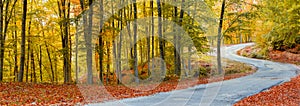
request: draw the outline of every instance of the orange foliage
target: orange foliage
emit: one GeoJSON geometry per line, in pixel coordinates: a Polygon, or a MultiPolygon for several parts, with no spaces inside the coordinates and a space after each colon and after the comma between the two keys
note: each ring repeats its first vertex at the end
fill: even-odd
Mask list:
{"type": "Polygon", "coordinates": [[[298,76],[296,77],[291,79],[291,81],[278,86],[275,86],[268,90],[269,91],[262,92],[258,94],[248,97],[236,103],[235,106],[299,106],[300,100],[300,76],[298,76]]]}
{"type": "MultiPolygon", "coordinates": [[[[179,85],[177,80],[171,80],[160,83],[158,87],[156,84],[151,84],[139,86],[140,89],[153,88],[155,89],[145,91],[135,90],[122,85],[108,85],[104,86],[94,85],[79,85],[81,86],[63,84],[65,85],[41,84],[19,83],[12,82],[8,83],[0,83],[0,105],[81,105],[93,102],[104,102],[104,101],[120,99],[125,98],[130,98],[140,96],[145,96],[153,94],[160,92],[165,92],[177,89],[182,89],[186,88],[200,84],[208,83],[208,78],[203,78],[199,79],[189,79],[181,80],[179,85]],[[77,88],[80,87],[80,89],[77,88]]],[[[244,76],[251,73],[245,73],[241,74],[234,74],[225,76],[225,80],[231,79],[239,77],[244,76]]],[[[213,81],[220,81],[224,79],[220,77],[218,78],[214,78],[213,81]]]]}

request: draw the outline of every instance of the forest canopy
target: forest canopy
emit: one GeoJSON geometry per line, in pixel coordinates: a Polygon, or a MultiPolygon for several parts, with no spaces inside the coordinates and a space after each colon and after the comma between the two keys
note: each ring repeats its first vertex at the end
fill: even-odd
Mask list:
{"type": "Polygon", "coordinates": [[[299,0],[289,0],[285,1],[273,0],[224,0],[224,19],[219,19],[222,3],[220,0],[158,0],[154,1],[118,0],[4,0],[0,0],[0,81],[8,82],[12,81],[27,82],[70,83],[86,82],[91,84],[98,82],[115,82],[120,84],[122,77],[126,72],[131,70],[136,77],[135,82],[139,82],[139,79],[144,79],[148,78],[153,70],[161,70],[160,75],[174,75],[180,77],[183,73],[187,74],[188,70],[193,70],[191,61],[208,54],[217,44],[217,35],[219,21],[223,20],[222,32],[219,34],[223,44],[234,44],[250,42],[256,42],[259,47],[264,49],[260,52],[265,52],[269,49],[284,50],[295,47],[300,44],[300,34],[299,30],[300,24],[300,12],[299,0]]]}

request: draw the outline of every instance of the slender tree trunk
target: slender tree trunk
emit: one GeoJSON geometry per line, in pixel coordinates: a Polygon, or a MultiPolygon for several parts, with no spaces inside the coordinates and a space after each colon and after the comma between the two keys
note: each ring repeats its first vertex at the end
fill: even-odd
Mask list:
{"type": "MultiPolygon", "coordinates": [[[[49,47],[46,41],[44,41],[45,47],[46,45],[46,50],[49,62],[50,63],[51,75],[50,80],[51,78],[51,82],[54,82],[55,74],[54,75],[54,70],[52,60],[50,52],[49,47]]],[[[42,32],[43,36],[44,38],[45,36],[45,35],[44,31],[42,32]]],[[[41,28],[43,29],[43,27],[41,28]]]]}
{"type": "MultiPolygon", "coordinates": [[[[154,59],[155,55],[154,57],[155,50],[154,52],[155,48],[155,44],[154,46],[155,42],[155,40],[154,33],[155,35],[154,22],[154,11],[153,4],[154,6],[153,0],[150,1],[151,15],[151,27],[152,31],[151,29],[152,33],[151,31],[152,35],[152,43],[151,41],[152,45],[152,59],[154,59]]],[[[152,68],[154,68],[154,63],[152,60],[152,68]]],[[[149,71],[148,74],[149,75],[150,75],[149,71]]]]}
{"type": "MultiPolygon", "coordinates": [[[[114,72],[113,76],[116,75],[116,79],[118,85],[119,83],[118,79],[119,77],[119,72],[118,68],[119,66],[118,64],[120,60],[118,58],[118,53],[119,49],[117,52],[118,46],[119,37],[118,36],[116,37],[112,40],[112,45],[113,45],[112,49],[113,53],[113,72],[114,72]]],[[[120,28],[120,21],[117,21],[117,27],[115,28],[120,28]]],[[[120,16],[121,10],[117,13],[118,15],[119,18],[120,16]]],[[[116,31],[113,31],[113,36],[115,32],[116,31]]],[[[114,23],[113,26],[114,28],[114,23]]],[[[112,10],[113,12],[113,9],[112,10]]]]}
{"type": "Polygon", "coordinates": [[[106,45],[107,49],[106,47],[107,52],[106,50],[107,55],[107,59],[106,68],[107,69],[106,72],[106,83],[108,86],[109,81],[110,67],[110,42],[108,41],[106,41],[106,45]]]}
{"type": "Polygon", "coordinates": [[[57,69],[57,65],[58,59],[56,58],[57,56],[57,54],[54,54],[54,58],[55,56],[54,61],[54,70],[52,78],[53,76],[53,80],[55,78],[55,82],[57,83],[58,82],[58,78],[57,75],[58,77],[57,69]],[[55,76],[56,77],[54,77],[54,76],[55,76]]]}
{"type": "Polygon", "coordinates": [[[133,26],[134,34],[134,42],[133,40],[134,46],[134,66],[135,78],[135,82],[138,83],[139,83],[138,67],[138,63],[137,52],[137,35],[138,37],[137,32],[137,17],[138,19],[137,14],[137,5],[136,0],[133,0],[134,17],[134,22],[133,26]]]}
{"type": "Polygon", "coordinates": [[[1,19],[0,24],[0,83],[3,79],[4,62],[5,48],[6,48],[5,45],[6,37],[7,33],[10,20],[12,17],[13,12],[15,8],[14,8],[16,4],[17,0],[14,0],[13,5],[12,4],[11,9],[9,9],[10,5],[10,2],[11,4],[12,0],[7,0],[9,1],[4,0],[4,1],[1,0],[0,3],[0,21],[1,19]],[[3,10],[3,9],[5,8],[5,14],[3,10]],[[3,23],[4,21],[4,25],[3,23]],[[5,3],[7,4],[4,4],[5,3]]]}
{"type": "MultiPolygon", "coordinates": [[[[176,68],[175,66],[176,71],[176,75],[179,76],[180,76],[181,72],[181,43],[180,45],[181,41],[180,43],[181,39],[181,36],[177,36],[176,41],[177,41],[176,44],[177,51],[174,53],[176,53],[176,57],[175,61],[177,61],[176,64],[176,68]]],[[[182,26],[184,12],[183,7],[184,9],[184,4],[185,0],[182,0],[180,13],[179,20],[179,25],[182,26]]]]}
{"type": "MultiPolygon", "coordinates": [[[[21,44],[21,53],[20,68],[20,73],[18,77],[18,81],[21,82],[23,81],[24,65],[25,59],[25,38],[26,24],[27,8],[27,0],[23,0],[23,9],[22,24],[22,30],[21,35],[22,39],[21,44]]],[[[0,0],[1,1],[3,0],[0,0]]]]}
{"type": "MultiPolygon", "coordinates": [[[[33,49],[31,49],[31,74],[33,74],[31,78],[32,80],[33,78],[33,82],[36,83],[37,82],[36,75],[35,65],[34,54],[33,49]]],[[[32,44],[32,41],[31,42],[32,44]]]]}
{"type": "Polygon", "coordinates": [[[162,34],[162,20],[163,16],[162,18],[161,2],[160,0],[157,0],[157,4],[158,18],[158,28],[159,42],[159,46],[160,56],[162,60],[161,63],[161,71],[164,72],[165,72],[164,59],[165,61],[164,54],[164,48],[162,34]]]}
{"type": "MultiPolygon", "coordinates": [[[[29,68],[29,60],[30,56],[29,58],[30,51],[29,48],[30,50],[29,44],[29,42],[27,46],[28,46],[27,52],[28,50],[27,54],[26,65],[25,63],[26,69],[25,78],[26,80],[24,81],[28,82],[28,78],[29,68]]],[[[29,37],[28,39],[30,39],[29,37]]]]}
{"type": "MultiPolygon", "coordinates": [[[[143,44],[142,39],[139,44],[140,50],[139,49],[140,58],[140,62],[142,66],[143,64],[143,44]]],[[[143,71],[143,67],[141,68],[142,70],[140,71],[143,71]]],[[[137,42],[137,44],[138,44],[138,43],[137,42]]],[[[137,55],[138,57],[138,54],[137,55]]]]}
{"type": "Polygon", "coordinates": [[[190,49],[192,49],[192,45],[189,45],[188,48],[188,71],[191,71],[191,57],[192,53],[191,55],[192,50],[190,49]]]}
{"type": "MultiPolygon", "coordinates": [[[[122,64],[121,66],[122,63],[121,60],[122,42],[123,40],[122,35],[123,37],[122,33],[120,33],[119,41],[120,39],[119,43],[118,50],[118,58],[117,56],[118,62],[118,67],[117,65],[118,71],[118,77],[119,81],[118,79],[118,84],[121,84],[122,79],[121,70],[122,72],[121,68],[122,64]]],[[[121,10],[120,13],[121,17],[120,15],[121,18],[119,22],[120,22],[120,28],[122,32],[123,29],[123,14],[122,16],[123,12],[125,17],[126,12],[125,14],[125,10],[121,10]]],[[[124,2],[124,0],[122,0],[122,3],[121,4],[125,3],[124,2]]]]}
{"type": "MultiPolygon", "coordinates": [[[[135,43],[134,45],[135,42],[134,41],[132,42],[131,26],[131,25],[132,24],[128,23],[128,28],[127,26],[128,30],[128,34],[130,38],[130,43],[131,41],[130,46],[130,55],[131,59],[135,60],[134,59],[134,51],[132,47],[132,44],[134,47],[135,43]]],[[[128,19],[132,19],[132,14],[133,16],[132,12],[133,14],[133,5],[135,4],[131,4],[128,12],[128,19]]],[[[133,66],[134,68],[134,65],[133,66]]]]}
{"type": "MultiPolygon", "coordinates": [[[[147,64],[148,62],[147,67],[147,71],[148,73],[147,74],[149,78],[150,74],[150,57],[151,59],[150,55],[151,51],[149,50],[151,50],[150,45],[150,40],[151,36],[150,33],[150,29],[147,25],[146,27],[146,33],[148,37],[147,38],[147,64]]],[[[144,9],[144,17],[147,17],[146,7],[146,3],[145,1],[143,5],[144,9]]]]}
{"type": "Polygon", "coordinates": [[[104,10],[103,6],[104,8],[103,0],[100,0],[100,9],[99,7],[100,13],[100,25],[99,27],[100,33],[98,41],[99,46],[98,48],[99,60],[100,58],[99,63],[99,67],[100,65],[99,70],[100,68],[99,72],[99,76],[100,82],[103,82],[103,38],[102,33],[103,33],[104,17],[104,10]]]}
{"type": "MultiPolygon", "coordinates": [[[[179,67],[178,69],[178,64],[181,64],[179,63],[178,62],[177,58],[179,54],[178,46],[177,48],[178,41],[177,36],[179,35],[174,35],[174,39],[173,37],[174,41],[174,61],[175,59],[174,64],[175,70],[174,70],[176,75],[178,75],[179,67]]],[[[173,17],[176,24],[178,22],[177,15],[177,8],[178,7],[174,6],[174,16],[173,17]]],[[[175,29],[173,31],[175,32],[176,31],[175,26],[174,24],[173,28],[175,29]]],[[[176,0],[175,1],[176,3],[176,0]]]]}
{"type": "Polygon", "coordinates": [[[223,0],[222,3],[221,13],[220,17],[220,21],[218,30],[218,34],[217,49],[217,65],[218,73],[221,74],[223,73],[221,61],[221,40],[222,34],[223,20],[225,9],[225,0],[223,0]]]}
{"type": "MultiPolygon", "coordinates": [[[[113,48],[112,46],[113,50],[112,48],[113,54],[113,61],[114,59],[113,64],[113,70],[114,74],[112,75],[116,75],[117,78],[119,77],[118,72],[119,71],[118,68],[118,63],[119,59],[116,58],[118,58],[117,55],[117,50],[116,50],[118,46],[117,42],[118,41],[114,40],[112,42],[113,48]]],[[[115,79],[117,80],[117,83],[119,83],[118,80],[119,79],[115,79]]],[[[116,28],[119,28],[119,24],[118,22],[118,27],[116,28]]]]}
{"type": "Polygon", "coordinates": [[[70,59],[71,55],[70,52],[71,54],[70,50],[71,52],[71,46],[70,48],[71,42],[69,41],[70,37],[70,33],[69,35],[70,29],[69,31],[70,27],[70,21],[69,23],[70,15],[70,3],[68,0],[66,7],[67,5],[67,9],[65,9],[66,14],[65,18],[66,16],[65,20],[66,20],[64,24],[66,24],[63,26],[65,26],[64,30],[66,37],[65,36],[66,48],[66,59],[65,57],[66,65],[66,76],[67,74],[66,82],[68,83],[72,82],[71,69],[71,63],[70,59]]]}
{"type": "MultiPolygon", "coordinates": [[[[10,71],[13,70],[12,66],[12,62],[10,58],[8,61],[9,65],[10,75],[8,76],[13,76],[13,73],[10,71]]],[[[8,56],[11,57],[12,57],[11,51],[8,51],[8,56]]],[[[9,81],[12,81],[14,79],[9,79],[9,81]]]]}
{"type": "Polygon", "coordinates": [[[58,7],[59,12],[59,16],[64,20],[62,21],[64,22],[60,23],[61,35],[62,44],[63,52],[62,50],[63,58],[63,64],[64,79],[64,83],[70,83],[71,81],[71,65],[69,57],[70,58],[69,50],[70,52],[69,41],[69,27],[70,11],[69,13],[70,6],[70,2],[67,0],[60,0],[62,1],[57,1],[59,8],[58,7]]]}
{"type": "Polygon", "coordinates": [[[43,78],[42,67],[42,46],[40,44],[39,49],[40,49],[39,54],[39,64],[40,74],[40,78],[41,82],[43,82],[43,78]]]}
{"type": "Polygon", "coordinates": [[[78,43],[79,45],[78,36],[78,31],[77,33],[78,29],[78,21],[74,22],[76,23],[75,28],[76,28],[75,39],[75,43],[76,41],[75,46],[76,46],[75,49],[75,71],[76,69],[75,75],[76,79],[76,83],[79,83],[78,80],[79,82],[78,77],[79,70],[78,65],[78,43]]]}
{"type": "MultiPolygon", "coordinates": [[[[14,81],[17,81],[18,73],[18,45],[17,47],[18,43],[17,45],[18,40],[17,35],[17,30],[15,30],[14,33],[14,74],[15,78],[14,81]]],[[[17,27],[16,20],[15,18],[14,22],[15,28],[17,27]]],[[[14,11],[14,15],[16,15],[15,9],[14,11]]]]}
{"type": "Polygon", "coordinates": [[[18,61],[18,56],[17,58],[18,54],[17,46],[18,48],[17,43],[17,31],[15,31],[14,38],[14,75],[15,77],[14,81],[18,80],[17,79],[18,71],[18,63],[17,65],[18,61]]]}
{"type": "MultiPolygon", "coordinates": [[[[68,21],[67,30],[69,35],[68,36],[68,40],[69,44],[68,47],[69,48],[68,52],[69,50],[68,54],[69,58],[68,56],[68,73],[69,79],[70,81],[68,82],[73,82],[72,77],[72,68],[71,70],[72,66],[72,43],[71,32],[70,21],[68,21]]],[[[67,18],[70,19],[70,11],[71,9],[66,10],[68,11],[67,18]]],[[[71,7],[71,3],[69,1],[68,6],[69,9],[71,7]]]]}
{"type": "Polygon", "coordinates": [[[0,81],[4,80],[3,79],[4,62],[4,49],[5,49],[4,45],[5,39],[3,33],[3,14],[4,16],[3,11],[3,9],[4,5],[2,0],[0,0],[0,21],[1,19],[0,24],[0,81]]]}
{"type": "Polygon", "coordinates": [[[93,82],[92,66],[93,62],[92,64],[92,54],[93,56],[92,47],[92,33],[93,17],[93,4],[92,6],[93,0],[89,0],[89,12],[88,16],[89,14],[88,19],[88,29],[84,31],[88,31],[86,35],[85,33],[85,41],[87,49],[86,55],[87,59],[86,62],[87,60],[87,64],[88,78],[88,84],[92,84],[93,82]]]}
{"type": "Polygon", "coordinates": [[[28,33],[27,38],[28,36],[27,43],[27,51],[29,52],[27,52],[26,67],[26,83],[28,80],[28,76],[30,63],[30,59],[31,47],[31,32],[30,34],[31,30],[31,18],[28,25],[28,33]]]}

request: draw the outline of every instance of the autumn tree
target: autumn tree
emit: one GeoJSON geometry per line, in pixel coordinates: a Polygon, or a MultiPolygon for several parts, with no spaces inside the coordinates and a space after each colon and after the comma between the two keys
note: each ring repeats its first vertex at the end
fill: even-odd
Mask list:
{"type": "Polygon", "coordinates": [[[5,45],[6,40],[7,36],[8,28],[12,18],[13,18],[13,13],[15,10],[15,6],[17,2],[17,0],[11,0],[7,1],[3,0],[5,1],[0,0],[0,81],[4,80],[3,79],[4,64],[5,48],[6,48],[5,45]]]}
{"type": "Polygon", "coordinates": [[[58,3],[59,17],[61,18],[60,27],[61,33],[62,47],[63,61],[64,67],[63,65],[64,79],[64,83],[70,83],[72,81],[71,76],[71,66],[70,55],[71,55],[69,51],[70,51],[69,43],[70,43],[69,39],[70,33],[69,29],[70,25],[70,1],[68,0],[61,0],[56,2],[58,3]]]}
{"type": "MultiPolygon", "coordinates": [[[[157,28],[158,32],[159,46],[160,58],[163,60],[165,60],[164,55],[164,49],[162,33],[162,14],[161,1],[159,0],[157,0],[157,5],[158,19],[158,30],[157,28]]],[[[161,71],[163,71],[164,73],[165,69],[164,61],[161,61],[161,71]]]]}
{"type": "MultiPolygon", "coordinates": [[[[21,82],[23,81],[24,68],[25,58],[25,38],[26,28],[26,24],[27,8],[27,0],[23,0],[23,9],[22,24],[22,30],[21,37],[22,35],[21,49],[21,53],[20,68],[20,73],[17,75],[19,75],[18,77],[18,81],[21,82]]],[[[3,0],[0,0],[1,1],[3,0]]]]}
{"type": "Polygon", "coordinates": [[[222,3],[221,12],[218,30],[218,34],[217,49],[217,67],[219,74],[222,74],[223,73],[221,59],[221,38],[222,34],[223,20],[225,9],[225,4],[226,0],[223,0],[222,3]]]}
{"type": "Polygon", "coordinates": [[[282,50],[282,51],[293,48],[297,45],[300,44],[300,37],[299,28],[300,30],[299,21],[299,15],[300,5],[299,7],[300,2],[298,0],[278,1],[279,0],[275,1],[266,0],[261,2],[262,8],[259,9],[261,18],[259,18],[259,22],[261,22],[259,27],[268,27],[264,30],[261,30],[262,33],[258,36],[256,41],[263,50],[259,52],[263,53],[270,48],[271,48],[275,50],[282,50]]]}

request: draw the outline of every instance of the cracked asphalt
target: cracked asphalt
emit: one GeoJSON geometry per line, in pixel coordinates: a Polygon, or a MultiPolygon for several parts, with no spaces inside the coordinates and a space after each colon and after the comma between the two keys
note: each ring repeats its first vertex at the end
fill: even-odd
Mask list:
{"type": "Polygon", "coordinates": [[[229,59],[245,63],[250,64],[258,68],[257,72],[253,74],[243,77],[225,81],[211,83],[198,85],[197,86],[181,90],[177,90],[169,92],[163,92],[148,96],[133,98],[126,99],[101,103],[87,104],[89,105],[94,106],[199,106],[199,105],[223,106],[232,105],[236,102],[244,98],[263,91],[273,86],[289,81],[293,77],[297,75],[299,71],[299,67],[291,64],[272,62],[271,61],[254,59],[243,57],[236,55],[236,51],[250,45],[253,45],[253,43],[249,43],[245,44],[242,44],[225,47],[222,48],[222,56],[229,59]]]}

